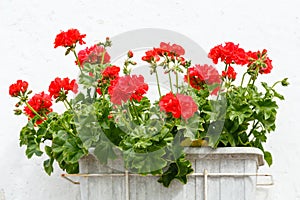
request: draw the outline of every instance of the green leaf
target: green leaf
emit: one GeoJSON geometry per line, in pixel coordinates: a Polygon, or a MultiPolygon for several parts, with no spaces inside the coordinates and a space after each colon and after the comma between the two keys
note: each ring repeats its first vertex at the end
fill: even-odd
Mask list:
{"type": "Polygon", "coordinates": [[[266,151],[264,151],[264,158],[268,165],[271,166],[273,161],[272,158],[272,156],[270,152],[266,151]]]}
{"type": "Polygon", "coordinates": [[[161,157],[165,154],[165,149],[161,149],[151,152],[141,153],[135,152],[131,150],[127,151],[124,152],[124,157],[126,168],[132,169],[132,170],[136,169],[138,173],[142,174],[146,174],[159,171],[167,165],[167,161],[161,157]]]}
{"type": "Polygon", "coordinates": [[[113,159],[117,158],[116,154],[113,148],[114,146],[111,142],[107,141],[103,141],[96,144],[98,145],[95,147],[94,153],[98,160],[103,164],[107,164],[108,160],[109,159],[113,159]]]}
{"type": "Polygon", "coordinates": [[[182,183],[185,184],[187,183],[187,175],[193,172],[193,170],[190,161],[186,160],[184,157],[184,155],[181,156],[181,157],[176,160],[176,162],[171,163],[168,168],[162,175],[158,181],[158,182],[162,183],[165,187],[168,187],[170,184],[172,180],[177,179],[182,183]]]}
{"type": "Polygon", "coordinates": [[[43,166],[44,164],[44,169],[48,175],[52,175],[51,174],[53,171],[53,161],[55,160],[51,159],[47,159],[46,161],[45,159],[43,166]]]}

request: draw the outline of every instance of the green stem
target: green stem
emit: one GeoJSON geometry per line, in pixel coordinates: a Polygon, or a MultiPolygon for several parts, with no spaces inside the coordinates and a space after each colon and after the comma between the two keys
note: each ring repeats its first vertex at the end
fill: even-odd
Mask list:
{"type": "Polygon", "coordinates": [[[135,106],[131,100],[130,105],[131,106],[133,110],[135,115],[136,115],[136,118],[139,124],[141,124],[139,118],[138,113],[135,106]]]}
{"type": "Polygon", "coordinates": [[[172,93],[173,93],[172,82],[171,76],[170,72],[168,72],[169,80],[170,88],[172,93]]]}
{"type": "Polygon", "coordinates": [[[254,124],[255,121],[253,121],[253,126],[251,130],[248,135],[248,139],[249,137],[256,128],[258,126],[259,122],[260,121],[256,121],[256,123],[254,124]]]}
{"type": "Polygon", "coordinates": [[[176,75],[176,87],[177,91],[176,91],[178,95],[179,91],[179,79],[177,71],[176,73],[175,71],[176,75]]]}
{"type": "Polygon", "coordinates": [[[65,99],[64,103],[66,103],[69,107],[72,111],[73,109],[73,108],[69,101],[66,99],[65,99]]]}
{"type": "Polygon", "coordinates": [[[240,86],[242,87],[244,81],[245,75],[248,73],[246,72],[245,72],[242,77],[241,84],[240,86]]]}
{"type": "Polygon", "coordinates": [[[43,119],[43,117],[31,107],[28,103],[29,102],[25,102],[26,106],[36,115],[41,119],[43,119]]]}
{"type": "Polygon", "coordinates": [[[277,84],[282,82],[283,81],[278,81],[274,83],[271,88],[273,89],[277,84]]]}
{"type": "Polygon", "coordinates": [[[76,52],[74,48],[73,50],[72,50],[75,56],[77,63],[77,64],[79,68],[81,73],[83,73],[81,68],[81,64],[78,57],[76,52]]]}
{"type": "Polygon", "coordinates": [[[158,90],[160,97],[160,99],[162,95],[161,94],[160,86],[159,82],[159,78],[158,75],[157,70],[155,70],[156,78],[156,79],[158,90]]]}

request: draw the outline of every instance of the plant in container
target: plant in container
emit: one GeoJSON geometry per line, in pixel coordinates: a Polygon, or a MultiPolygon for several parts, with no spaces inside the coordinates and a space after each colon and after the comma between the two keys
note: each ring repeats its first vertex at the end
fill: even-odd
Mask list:
{"type": "Polygon", "coordinates": [[[156,80],[157,98],[153,100],[146,97],[149,86],[145,81],[144,74],[134,74],[132,68],[136,63],[134,53],[129,50],[123,66],[117,66],[110,62],[109,48],[112,44],[109,38],[92,46],[77,52],[77,45],[83,45],[86,35],[81,33],[76,29],[71,29],[66,32],[62,31],[55,38],[54,47],[62,47],[66,49],[65,55],[73,54],[79,71],[78,80],[58,77],[51,82],[47,91],[33,94],[25,80],[18,80],[9,87],[9,94],[19,100],[14,111],[16,115],[25,114],[29,120],[20,132],[20,146],[26,146],[26,154],[29,159],[34,155],[41,156],[44,152],[49,157],[44,162],[44,170],[50,175],[53,171],[53,163],[57,162],[60,168],[69,173],[79,173],[78,161],[89,153],[88,149],[94,148],[94,154],[100,162],[105,164],[121,153],[124,163],[124,167],[132,173],[159,175],[158,181],[167,187],[174,178],[183,183],[187,183],[187,175],[193,172],[193,167],[184,152],[184,146],[203,147],[255,147],[261,150],[267,163],[271,166],[272,162],[271,152],[265,151],[263,144],[267,139],[267,135],[275,129],[275,123],[278,106],[275,100],[285,98],[274,89],[279,83],[283,86],[289,85],[286,78],[270,85],[265,82],[260,82],[260,77],[267,76],[272,70],[272,60],[268,57],[267,50],[257,51],[246,51],[237,44],[230,42],[213,47],[208,54],[214,64],[221,62],[225,65],[217,68],[205,63],[194,64],[185,58],[185,49],[177,44],[171,44],[166,41],[161,43],[156,47],[147,51],[141,59],[149,65],[149,75],[154,76],[156,80]],[[165,76],[169,81],[167,87],[169,91],[165,93],[161,90],[160,76],[165,76]],[[53,102],[64,104],[66,109],[61,113],[55,112],[52,108],[53,102]],[[74,93],[73,98],[70,97],[70,92],[74,93]],[[235,71],[245,70],[239,74],[235,71]]]}

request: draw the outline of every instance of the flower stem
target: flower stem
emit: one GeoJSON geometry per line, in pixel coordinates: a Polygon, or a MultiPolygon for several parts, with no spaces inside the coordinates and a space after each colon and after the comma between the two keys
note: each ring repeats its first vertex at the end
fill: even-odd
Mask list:
{"type": "Polygon", "coordinates": [[[242,87],[244,81],[245,75],[248,73],[246,72],[245,72],[242,77],[241,83],[240,86],[242,87]]]}
{"type": "Polygon", "coordinates": [[[69,101],[66,99],[65,99],[64,103],[66,103],[69,107],[72,111],[73,109],[73,108],[69,101]]]}
{"type": "Polygon", "coordinates": [[[41,119],[43,119],[41,115],[32,108],[30,104],[27,103],[29,102],[25,102],[26,106],[36,115],[41,119]]]}
{"type": "Polygon", "coordinates": [[[175,71],[176,75],[176,87],[177,91],[176,91],[178,95],[179,91],[179,79],[177,71],[176,73],[175,71]]]}
{"type": "Polygon", "coordinates": [[[172,81],[170,72],[167,74],[169,75],[169,79],[170,89],[173,94],[173,92],[172,81]]]}
{"type": "Polygon", "coordinates": [[[156,79],[158,90],[160,97],[160,99],[162,95],[161,94],[160,86],[159,82],[159,78],[158,75],[157,70],[155,70],[156,78],[156,79]]]}
{"type": "Polygon", "coordinates": [[[76,52],[74,48],[72,51],[74,53],[77,63],[77,64],[79,68],[81,73],[83,73],[81,68],[81,64],[78,57],[76,52]]]}

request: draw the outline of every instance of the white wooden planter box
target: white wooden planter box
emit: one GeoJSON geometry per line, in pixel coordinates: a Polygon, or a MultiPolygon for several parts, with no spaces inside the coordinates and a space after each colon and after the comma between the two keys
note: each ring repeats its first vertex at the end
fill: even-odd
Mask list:
{"type": "Polygon", "coordinates": [[[264,165],[262,153],[259,149],[244,147],[230,147],[214,149],[208,148],[199,148],[191,147],[185,149],[188,158],[192,163],[194,174],[188,177],[188,182],[185,186],[176,180],[172,182],[169,188],[165,188],[161,184],[157,182],[158,177],[150,176],[141,176],[134,174],[129,174],[125,172],[122,160],[114,160],[106,166],[101,165],[91,153],[80,160],[80,174],[87,174],[87,176],[82,176],[80,180],[81,198],[83,200],[170,200],[255,200],[256,186],[256,174],[259,166],[264,165]],[[113,166],[113,168],[107,166],[113,166]]]}

